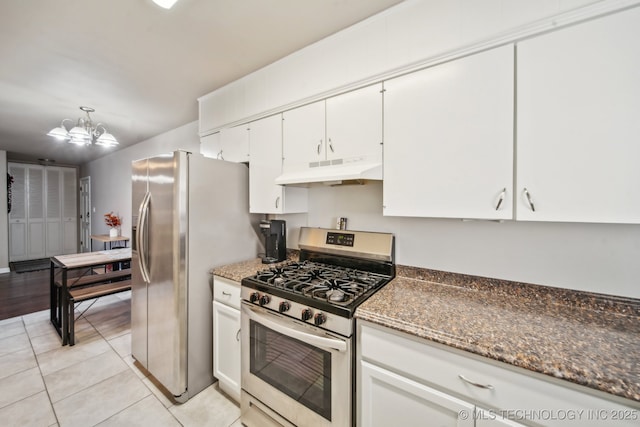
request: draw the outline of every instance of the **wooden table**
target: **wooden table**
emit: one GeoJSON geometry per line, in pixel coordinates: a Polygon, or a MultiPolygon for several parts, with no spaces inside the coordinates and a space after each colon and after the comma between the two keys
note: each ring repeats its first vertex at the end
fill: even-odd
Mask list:
{"type": "Polygon", "coordinates": [[[126,246],[126,242],[130,240],[130,238],[125,236],[121,236],[111,237],[111,236],[107,234],[102,234],[104,235],[92,235],[90,236],[92,240],[94,240],[99,241],[104,243],[104,250],[107,250],[107,243],[109,243],[109,249],[112,249],[112,243],[115,242],[125,242],[125,248],[126,246]]]}
{"type": "Polygon", "coordinates": [[[69,341],[69,328],[67,316],[68,305],[67,292],[68,288],[83,277],[94,274],[94,269],[109,264],[120,262],[131,261],[131,248],[117,249],[55,256],[50,258],[51,263],[50,270],[50,319],[56,330],[62,339],[62,345],[66,345],[69,341]],[[69,277],[69,271],[78,271],[78,276],[69,277]],[[57,276],[61,279],[56,280],[57,276]]]}

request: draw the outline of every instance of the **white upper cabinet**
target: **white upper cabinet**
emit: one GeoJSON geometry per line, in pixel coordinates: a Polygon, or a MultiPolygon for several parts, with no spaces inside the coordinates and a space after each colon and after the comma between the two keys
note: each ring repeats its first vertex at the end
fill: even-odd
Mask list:
{"type": "Polygon", "coordinates": [[[400,216],[495,219],[512,219],[514,86],[514,45],[507,45],[399,77],[384,83],[384,162],[383,207],[384,215],[400,216]]]}
{"type": "Polygon", "coordinates": [[[310,163],[326,159],[325,144],[325,100],[316,102],[283,113],[283,145],[282,149],[283,159],[283,172],[292,172],[306,169],[310,167],[310,163]]]}
{"type": "Polygon", "coordinates": [[[294,172],[313,167],[362,162],[377,163],[382,162],[382,103],[381,84],[376,84],[284,112],[283,141],[283,172],[294,172]]]}
{"type": "Polygon", "coordinates": [[[250,146],[250,172],[249,176],[250,186],[250,213],[256,213],[275,214],[303,212],[307,212],[307,188],[283,187],[274,183],[275,179],[282,173],[282,115],[278,114],[253,122],[249,124],[250,146]]]}
{"type": "Polygon", "coordinates": [[[640,87],[638,80],[640,65],[640,8],[635,8],[527,40],[517,45],[517,201],[516,216],[517,220],[625,223],[640,223],[640,168],[638,164],[640,157],[640,87]]]}
{"type": "Polygon", "coordinates": [[[248,125],[244,124],[237,126],[223,129],[211,135],[201,138],[201,145],[200,152],[205,156],[236,163],[249,162],[249,138],[248,125]]]}
{"type": "Polygon", "coordinates": [[[326,138],[325,151],[327,160],[337,160],[341,159],[346,163],[363,162],[382,163],[382,123],[383,117],[382,84],[377,84],[326,99],[326,138]]]}

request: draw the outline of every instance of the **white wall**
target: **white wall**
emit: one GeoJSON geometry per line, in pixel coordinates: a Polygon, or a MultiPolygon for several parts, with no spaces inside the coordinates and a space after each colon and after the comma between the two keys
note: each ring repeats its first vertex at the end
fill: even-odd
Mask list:
{"type": "Polygon", "coordinates": [[[7,185],[6,181],[7,171],[7,164],[6,151],[0,150],[0,201],[1,199],[0,208],[0,273],[4,273],[9,272],[9,254],[8,231],[7,195],[7,185]]]}
{"type": "MultiPolygon", "coordinates": [[[[121,229],[121,235],[131,237],[132,198],[131,193],[131,162],[136,160],[170,152],[179,149],[199,153],[198,121],[188,124],[141,142],[82,166],[80,173],[81,177],[91,176],[91,196],[93,217],[91,234],[108,234],[108,228],[104,222],[103,215],[111,211],[121,216],[123,223],[121,229]]],[[[93,250],[102,250],[102,244],[93,242],[93,250]]]]}
{"type": "Polygon", "coordinates": [[[640,225],[561,223],[467,221],[446,219],[382,217],[382,184],[378,182],[362,186],[312,187],[309,192],[309,211],[305,225],[300,215],[280,216],[288,222],[290,244],[297,244],[295,233],[300,225],[334,228],[337,217],[348,217],[348,229],[392,232],[396,237],[396,262],[400,264],[509,280],[616,295],[640,298],[640,287],[637,282],[640,275],[640,225]]]}

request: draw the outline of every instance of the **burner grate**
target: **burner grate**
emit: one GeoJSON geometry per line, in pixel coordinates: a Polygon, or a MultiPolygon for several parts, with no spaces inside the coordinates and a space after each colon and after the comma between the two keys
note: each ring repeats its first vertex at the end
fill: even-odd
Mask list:
{"type": "Polygon", "coordinates": [[[378,274],[350,268],[329,265],[310,261],[292,262],[265,270],[257,272],[255,279],[262,284],[298,294],[314,299],[327,301],[332,304],[343,305],[348,305],[369,290],[389,280],[388,276],[378,274]]]}

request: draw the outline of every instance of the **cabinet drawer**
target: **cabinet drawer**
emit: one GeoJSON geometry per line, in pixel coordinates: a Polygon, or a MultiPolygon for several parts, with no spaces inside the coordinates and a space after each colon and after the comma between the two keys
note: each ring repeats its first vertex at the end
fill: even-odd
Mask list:
{"type": "Polygon", "coordinates": [[[433,388],[493,410],[510,411],[517,416],[522,414],[526,418],[513,420],[526,425],[564,426],[568,425],[595,426],[609,425],[613,419],[598,419],[597,415],[630,413],[636,419],[618,420],[612,425],[618,426],[637,425],[640,405],[630,401],[624,401],[614,396],[609,397],[604,393],[532,372],[526,370],[417,338],[359,320],[360,354],[362,360],[372,363],[433,388]],[[567,414],[583,414],[571,420],[558,416],[553,419],[552,415],[567,414]],[[485,388],[475,386],[464,380],[460,375],[475,383],[491,387],[485,388]],[[536,416],[548,416],[552,419],[531,419],[536,416]]]}
{"type": "Polygon", "coordinates": [[[241,299],[240,292],[240,283],[218,276],[214,276],[214,293],[213,291],[214,300],[234,308],[240,309],[240,303],[241,299]]]}

